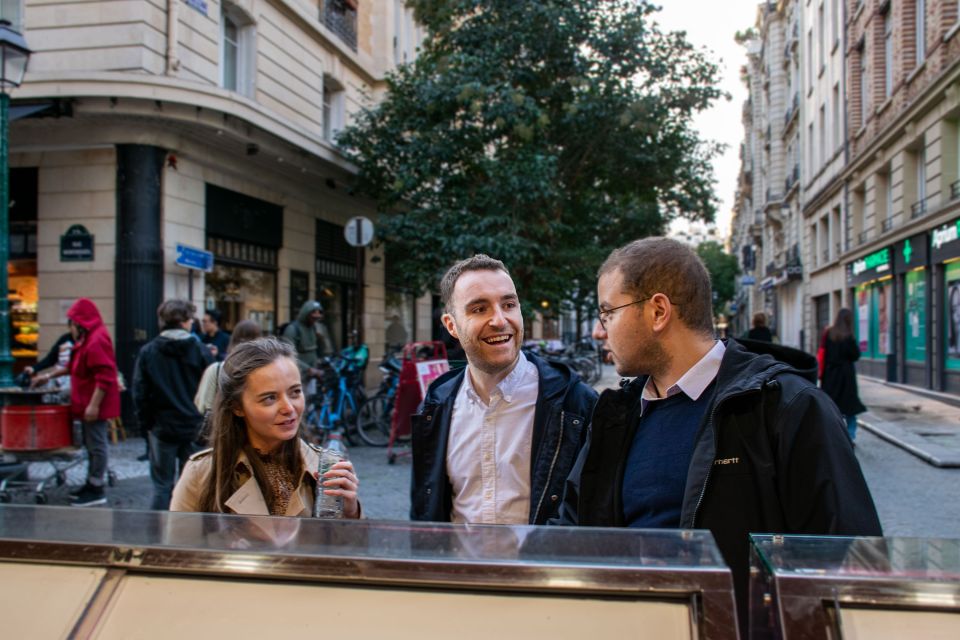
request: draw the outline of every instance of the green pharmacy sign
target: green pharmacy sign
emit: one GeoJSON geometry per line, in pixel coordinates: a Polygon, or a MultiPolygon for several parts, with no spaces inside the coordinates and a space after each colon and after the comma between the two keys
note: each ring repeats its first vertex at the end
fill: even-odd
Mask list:
{"type": "Polygon", "coordinates": [[[889,249],[886,248],[855,261],[852,266],[852,270],[853,276],[857,276],[867,271],[875,269],[879,273],[889,269],[890,255],[889,249]]]}
{"type": "Polygon", "coordinates": [[[948,244],[957,240],[960,236],[960,218],[952,223],[947,224],[933,231],[931,235],[931,247],[934,249],[939,249],[944,245],[948,244]]]}

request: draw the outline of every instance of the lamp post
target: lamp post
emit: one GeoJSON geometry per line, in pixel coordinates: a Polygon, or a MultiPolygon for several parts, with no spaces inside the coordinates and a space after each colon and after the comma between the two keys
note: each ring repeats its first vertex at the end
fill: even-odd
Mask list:
{"type": "Polygon", "coordinates": [[[13,30],[9,21],[0,19],[0,388],[13,385],[12,369],[14,360],[10,350],[10,317],[8,291],[9,228],[9,199],[8,134],[10,97],[8,91],[19,86],[22,82],[31,52],[21,34],[13,30]]]}

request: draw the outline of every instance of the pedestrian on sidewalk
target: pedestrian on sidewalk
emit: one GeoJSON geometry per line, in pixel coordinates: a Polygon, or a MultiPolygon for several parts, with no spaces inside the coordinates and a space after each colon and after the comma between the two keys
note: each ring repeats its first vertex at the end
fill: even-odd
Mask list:
{"type": "Polygon", "coordinates": [[[834,322],[825,332],[822,339],[824,350],[824,368],[821,380],[821,388],[836,404],[845,419],[848,433],[851,442],[855,441],[857,425],[857,415],[867,410],[859,398],[856,374],[854,363],[860,358],[861,352],[852,331],[852,312],[846,308],[840,308],[834,322]]]}
{"type": "Polygon", "coordinates": [[[178,464],[181,472],[189,457],[201,447],[197,443],[202,423],[202,416],[193,401],[204,371],[213,361],[213,355],[190,332],[196,306],[185,300],[174,299],[163,302],[156,311],[162,333],[142,347],[136,362],[133,384],[133,398],[139,423],[148,430],[150,463],[150,474],[154,489],[151,509],[164,510],[168,508],[177,476],[178,464]]]}
{"type": "Polygon", "coordinates": [[[74,420],[81,420],[84,445],[88,453],[88,471],[86,483],[80,488],[70,493],[71,506],[91,506],[106,503],[104,485],[108,464],[108,422],[120,416],[120,394],[115,354],[112,341],[95,304],[90,299],[80,298],[67,310],[68,325],[73,342],[70,352],[68,369],[57,367],[52,372],[38,375],[33,379],[32,384],[46,384],[51,378],[70,372],[71,414],[74,420]]]}
{"type": "Polygon", "coordinates": [[[361,510],[357,496],[358,482],[351,461],[345,460],[335,463],[322,479],[316,476],[323,449],[303,441],[301,419],[304,413],[305,401],[296,352],[292,346],[273,337],[266,337],[246,342],[230,349],[220,376],[220,384],[211,419],[213,447],[192,455],[174,491],[171,511],[230,513],[249,515],[282,515],[308,517],[312,515],[318,483],[322,482],[326,494],[343,498],[343,518],[360,518],[361,510]]]}
{"type": "Polygon", "coordinates": [[[747,332],[746,339],[768,342],[773,342],[774,338],[773,333],[767,325],[767,315],[763,312],[757,312],[753,317],[752,321],[753,327],[747,332]]]}
{"type": "MultiPolygon", "coordinates": [[[[200,413],[204,418],[204,423],[200,438],[202,444],[208,444],[210,426],[209,421],[209,415],[213,408],[216,394],[219,388],[219,376],[224,362],[220,360],[208,366],[204,372],[194,399],[194,403],[200,413]]],[[[230,338],[228,345],[224,350],[224,355],[240,344],[262,337],[262,330],[258,323],[252,320],[242,320],[235,326],[230,338]]]]}

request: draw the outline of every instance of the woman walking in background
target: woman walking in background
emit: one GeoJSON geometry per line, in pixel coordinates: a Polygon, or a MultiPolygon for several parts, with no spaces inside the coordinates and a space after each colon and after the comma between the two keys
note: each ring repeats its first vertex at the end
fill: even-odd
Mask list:
{"type": "Polygon", "coordinates": [[[834,322],[825,332],[821,342],[824,348],[824,367],[820,386],[834,401],[846,419],[848,432],[852,443],[855,439],[857,423],[856,416],[867,410],[859,398],[854,364],[861,356],[860,350],[852,331],[852,311],[843,307],[838,312],[834,322]]]}

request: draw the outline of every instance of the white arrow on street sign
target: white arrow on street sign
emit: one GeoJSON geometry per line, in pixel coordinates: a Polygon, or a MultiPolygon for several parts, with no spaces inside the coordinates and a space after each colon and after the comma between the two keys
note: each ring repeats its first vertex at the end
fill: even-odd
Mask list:
{"type": "Polygon", "coordinates": [[[363,247],[368,245],[372,241],[374,232],[374,226],[372,222],[369,218],[358,216],[350,219],[344,227],[344,236],[349,245],[356,247],[363,247]]]}

